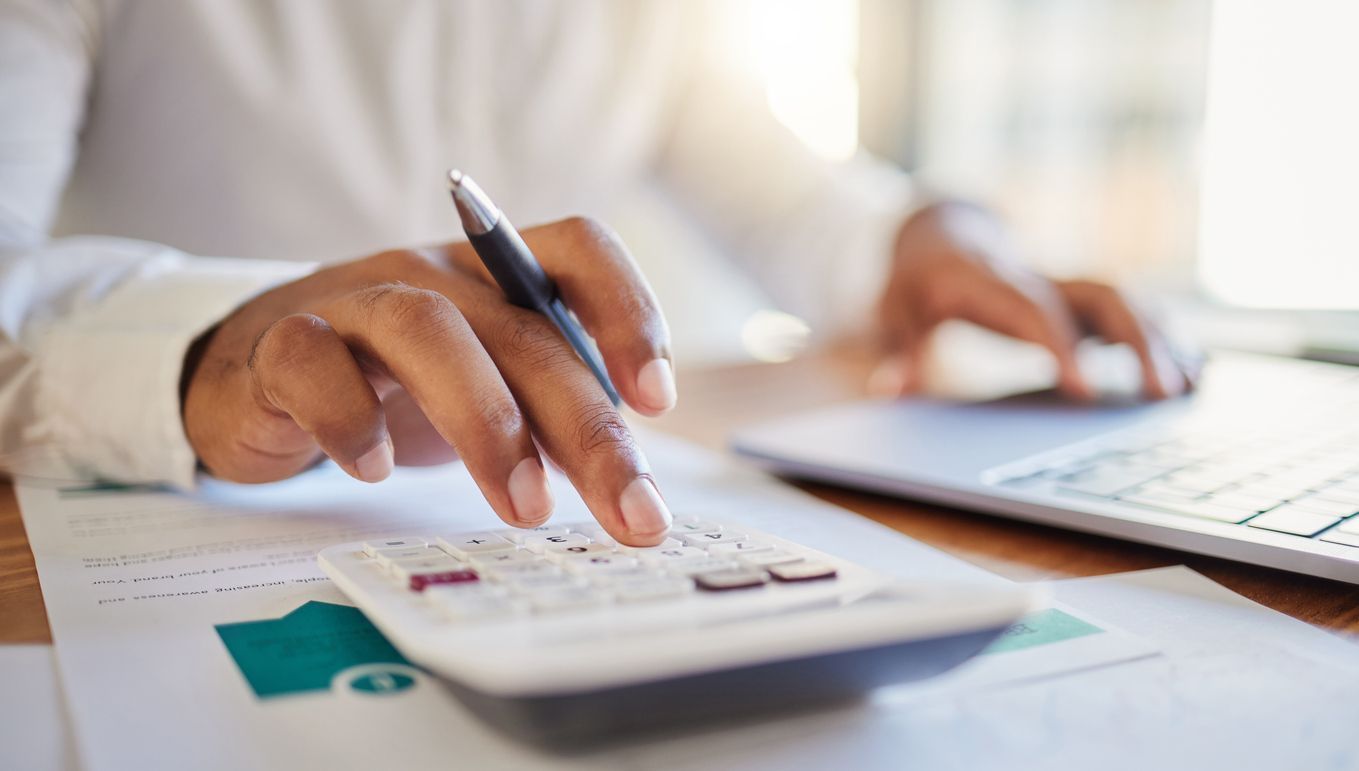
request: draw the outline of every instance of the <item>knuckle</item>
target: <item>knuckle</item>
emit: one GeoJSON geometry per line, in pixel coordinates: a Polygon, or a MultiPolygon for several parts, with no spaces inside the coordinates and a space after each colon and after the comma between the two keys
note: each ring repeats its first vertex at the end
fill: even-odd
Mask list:
{"type": "Polygon", "coordinates": [[[372,287],[365,291],[361,300],[375,321],[402,331],[407,334],[418,335],[424,330],[456,324],[461,320],[461,314],[448,298],[437,292],[398,283],[390,283],[372,287]]]}
{"type": "Polygon", "coordinates": [[[1108,284],[1096,282],[1087,282],[1087,289],[1097,300],[1103,303],[1114,304],[1126,304],[1124,293],[1116,287],[1108,284]]]}
{"type": "Polygon", "coordinates": [[[523,416],[516,403],[502,387],[483,387],[469,397],[469,403],[477,422],[481,426],[484,436],[493,437],[513,436],[524,430],[525,424],[523,416]]]}
{"type": "Polygon", "coordinates": [[[262,363],[285,368],[295,367],[312,360],[317,356],[320,344],[333,334],[328,324],[318,316],[311,314],[294,314],[277,320],[262,332],[256,340],[247,363],[249,368],[253,370],[262,363]]]}
{"type": "Polygon", "coordinates": [[[961,313],[964,300],[963,295],[952,282],[943,282],[920,293],[919,300],[920,314],[930,321],[940,321],[956,317],[961,313]]]}
{"type": "Polygon", "coordinates": [[[525,364],[534,371],[551,371],[573,363],[576,355],[567,348],[543,319],[529,316],[525,313],[516,312],[506,316],[500,323],[494,338],[499,349],[506,355],[525,364]]]}
{"type": "Polygon", "coordinates": [[[635,440],[622,416],[609,404],[591,400],[577,407],[574,412],[576,447],[587,458],[602,458],[619,455],[633,455],[636,451],[635,440]]]}
{"type": "Polygon", "coordinates": [[[385,277],[419,275],[428,271],[433,267],[428,259],[418,252],[407,249],[400,249],[383,252],[366,259],[377,273],[385,277]]]}
{"type": "Polygon", "coordinates": [[[596,218],[578,215],[569,217],[560,221],[559,225],[570,239],[582,245],[591,245],[609,241],[615,238],[612,229],[596,218]]]}

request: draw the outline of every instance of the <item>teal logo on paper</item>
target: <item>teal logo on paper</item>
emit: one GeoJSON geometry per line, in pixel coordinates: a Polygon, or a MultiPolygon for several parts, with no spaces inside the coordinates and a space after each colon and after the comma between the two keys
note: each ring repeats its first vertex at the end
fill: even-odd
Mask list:
{"type": "Polygon", "coordinates": [[[125,494],[143,494],[171,492],[172,488],[164,485],[152,484],[130,484],[107,481],[94,481],[89,483],[70,487],[59,488],[57,493],[60,498],[87,497],[94,497],[106,495],[125,494]]]}
{"type": "Polygon", "coordinates": [[[403,691],[413,687],[417,684],[416,674],[411,668],[399,665],[379,664],[362,666],[340,673],[332,684],[332,688],[342,688],[362,694],[383,694],[403,691]]]}
{"type": "Polygon", "coordinates": [[[256,696],[262,699],[339,688],[362,694],[380,695],[408,690],[417,684],[418,672],[357,608],[310,600],[282,618],[217,625],[215,629],[232,658],[256,696]]]}
{"type": "Polygon", "coordinates": [[[1004,631],[984,652],[988,654],[1015,651],[1100,633],[1105,630],[1053,607],[1025,616],[1004,631]]]}

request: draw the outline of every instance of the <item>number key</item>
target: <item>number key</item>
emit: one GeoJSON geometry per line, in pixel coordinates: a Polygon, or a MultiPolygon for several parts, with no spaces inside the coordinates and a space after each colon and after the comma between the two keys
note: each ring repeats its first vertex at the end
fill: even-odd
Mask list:
{"type": "Polygon", "coordinates": [[[576,533],[559,534],[532,536],[524,539],[524,547],[533,552],[541,554],[551,547],[560,546],[585,545],[591,543],[589,537],[576,533]]]}
{"type": "Polygon", "coordinates": [[[685,520],[672,522],[671,531],[679,536],[694,534],[719,532],[723,529],[720,524],[698,520],[685,520]]]}
{"type": "Polygon", "coordinates": [[[704,548],[711,545],[736,543],[748,540],[748,535],[726,531],[719,531],[684,535],[683,539],[686,545],[698,548],[704,548]]]}

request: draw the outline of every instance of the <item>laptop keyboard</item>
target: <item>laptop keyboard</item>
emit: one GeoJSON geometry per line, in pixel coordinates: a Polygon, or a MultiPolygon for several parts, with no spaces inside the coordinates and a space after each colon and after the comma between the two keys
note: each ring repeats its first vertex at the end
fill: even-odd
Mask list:
{"type": "Polygon", "coordinates": [[[1359,433],[1348,420],[1310,425],[1290,425],[1271,430],[1257,428],[1153,431],[1050,453],[996,470],[988,476],[998,484],[1013,488],[1047,490],[1059,495],[1108,501],[1190,517],[1241,525],[1359,548],[1359,433]]]}

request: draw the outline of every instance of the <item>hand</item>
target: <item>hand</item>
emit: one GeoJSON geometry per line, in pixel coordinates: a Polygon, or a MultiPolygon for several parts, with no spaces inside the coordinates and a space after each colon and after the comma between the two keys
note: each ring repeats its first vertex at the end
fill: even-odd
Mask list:
{"type": "Polygon", "coordinates": [[[1046,347],[1057,360],[1060,392],[1085,401],[1095,396],[1076,363],[1075,345],[1082,336],[1091,334],[1113,343],[1127,343],[1138,356],[1142,373],[1142,392],[1147,398],[1160,399],[1180,394],[1192,387],[1198,368],[1191,362],[1177,360],[1163,335],[1113,287],[1089,281],[1051,281],[1020,266],[1014,258],[1014,250],[997,221],[982,210],[965,204],[939,204],[925,209],[908,219],[898,234],[892,273],[879,305],[879,316],[889,357],[883,366],[894,391],[905,393],[920,389],[929,335],[943,320],[960,319],[1046,347]]]}
{"type": "MultiPolygon", "coordinates": [[[[468,244],[456,243],[428,250],[388,252],[327,268],[257,297],[233,313],[201,345],[198,361],[186,361],[183,419],[188,437],[206,470],[219,477],[240,482],[268,482],[292,476],[328,456],[352,476],[372,483],[388,477],[394,464],[428,464],[460,458],[497,514],[509,524],[527,528],[545,522],[554,506],[538,448],[565,471],[605,530],[626,544],[651,545],[663,539],[671,518],[630,430],[586,366],[544,316],[508,304],[468,244]]],[[[620,240],[606,227],[585,219],[571,219],[522,231],[522,235],[599,347],[612,379],[626,403],[647,416],[665,412],[675,401],[668,328],[653,294],[620,240]]]]}

